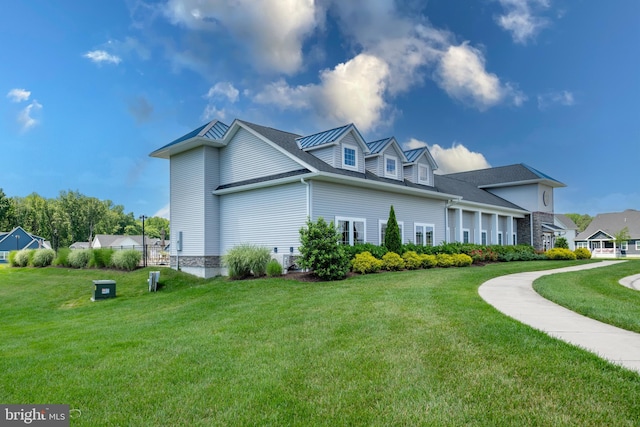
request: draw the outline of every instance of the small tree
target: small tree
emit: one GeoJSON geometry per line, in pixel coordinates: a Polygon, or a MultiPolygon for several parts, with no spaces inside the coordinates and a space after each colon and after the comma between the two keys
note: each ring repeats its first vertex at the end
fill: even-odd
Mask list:
{"type": "Polygon", "coordinates": [[[623,243],[624,243],[631,239],[631,237],[629,233],[628,227],[625,226],[625,227],[615,234],[614,238],[614,242],[616,247],[621,249],[623,243]]]}
{"type": "Polygon", "coordinates": [[[557,248],[562,248],[567,249],[569,248],[567,239],[564,237],[558,237],[555,241],[554,247],[557,248]]]}
{"type": "Polygon", "coordinates": [[[306,226],[300,229],[300,239],[301,245],[299,249],[301,254],[301,258],[300,263],[301,267],[309,269],[322,280],[339,280],[345,278],[350,268],[350,261],[343,247],[339,242],[340,234],[333,223],[327,223],[323,218],[319,218],[316,224],[308,220],[306,226]]]}
{"type": "Polygon", "coordinates": [[[393,206],[391,204],[389,218],[387,222],[384,240],[384,245],[389,252],[393,252],[397,254],[402,254],[402,244],[399,227],[396,218],[393,206]]]}

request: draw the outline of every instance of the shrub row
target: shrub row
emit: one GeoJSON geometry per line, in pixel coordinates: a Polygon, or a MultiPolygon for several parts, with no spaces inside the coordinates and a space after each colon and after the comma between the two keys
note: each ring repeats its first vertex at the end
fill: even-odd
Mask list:
{"type": "Polygon", "coordinates": [[[60,248],[57,253],[51,249],[22,250],[9,252],[9,262],[12,267],[24,267],[31,266],[35,267],[58,266],[77,268],[101,268],[110,267],[130,271],[136,268],[141,261],[142,255],[139,251],[133,249],[117,251],[102,248],[98,249],[85,249],[71,250],[67,248],[60,248]]]}
{"type": "Polygon", "coordinates": [[[465,254],[419,254],[414,251],[407,251],[401,256],[393,252],[387,252],[379,259],[366,250],[355,255],[351,262],[352,270],[361,274],[374,273],[381,270],[394,271],[405,269],[414,270],[414,269],[440,267],[444,268],[453,267],[462,267],[471,265],[473,261],[471,257],[465,254]]]}

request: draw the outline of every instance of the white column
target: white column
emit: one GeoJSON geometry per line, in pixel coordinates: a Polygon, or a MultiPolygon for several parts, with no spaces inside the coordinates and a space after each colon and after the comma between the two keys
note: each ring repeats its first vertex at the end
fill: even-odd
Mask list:
{"type": "Polygon", "coordinates": [[[497,245],[498,243],[498,215],[496,214],[492,214],[491,217],[492,226],[491,235],[491,244],[493,245],[497,245]]]}
{"type": "Polygon", "coordinates": [[[507,222],[507,232],[506,230],[507,236],[505,240],[505,241],[507,245],[512,245],[514,244],[513,239],[513,216],[509,216],[507,222]]]}
{"type": "Polygon", "coordinates": [[[455,213],[456,217],[456,222],[455,239],[458,243],[463,241],[463,213],[462,209],[458,208],[455,213]]]}
{"type": "Polygon", "coordinates": [[[482,211],[476,211],[474,214],[474,230],[475,228],[473,239],[473,243],[477,244],[481,244],[482,221],[482,211]]]}

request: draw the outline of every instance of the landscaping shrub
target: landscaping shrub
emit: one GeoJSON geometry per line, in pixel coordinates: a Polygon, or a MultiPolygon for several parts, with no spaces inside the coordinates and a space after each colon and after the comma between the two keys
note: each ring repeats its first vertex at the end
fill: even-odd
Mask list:
{"type": "Polygon", "coordinates": [[[142,258],[142,254],[140,251],[133,249],[129,249],[123,250],[114,251],[111,257],[111,265],[116,268],[122,270],[131,271],[135,269],[139,264],[142,258]]]}
{"type": "Polygon", "coordinates": [[[266,274],[268,264],[271,259],[271,253],[268,248],[246,243],[233,247],[223,258],[223,263],[228,269],[229,278],[238,279],[242,279],[248,277],[252,272],[254,276],[259,277],[266,274]]]}
{"type": "Polygon", "coordinates": [[[567,239],[564,237],[557,237],[554,244],[554,248],[560,248],[569,249],[569,247],[567,239]]]}
{"type": "Polygon", "coordinates": [[[560,248],[554,248],[549,250],[545,254],[547,259],[552,260],[576,260],[576,254],[568,249],[560,248]]]}
{"type": "Polygon", "coordinates": [[[15,259],[18,252],[17,250],[14,250],[9,252],[8,262],[11,267],[18,267],[18,266],[15,259]]]}
{"type": "Polygon", "coordinates": [[[59,248],[57,254],[57,255],[53,263],[54,266],[62,266],[67,267],[69,266],[68,257],[71,251],[71,249],[67,248],[59,248]]]}
{"type": "Polygon", "coordinates": [[[319,218],[315,224],[308,219],[306,226],[300,229],[300,239],[301,245],[299,249],[301,254],[300,261],[300,267],[309,269],[322,280],[339,280],[345,278],[350,268],[350,260],[347,255],[343,246],[339,243],[340,235],[333,222],[327,223],[323,218],[319,218]]]}
{"type": "Polygon", "coordinates": [[[15,266],[20,267],[25,267],[29,264],[30,258],[32,255],[33,250],[22,249],[24,250],[17,251],[17,252],[14,258],[14,262],[15,266]]]}
{"type": "Polygon", "coordinates": [[[405,266],[405,262],[401,256],[394,252],[389,252],[383,256],[382,261],[382,266],[385,270],[392,271],[397,271],[403,269],[405,266]]]}
{"type": "Polygon", "coordinates": [[[452,257],[454,266],[459,267],[464,267],[469,266],[473,263],[473,259],[468,255],[464,254],[454,254],[450,256],[452,257]]]}
{"type": "Polygon", "coordinates": [[[272,277],[277,277],[282,276],[283,272],[283,269],[281,265],[277,260],[273,259],[271,259],[267,264],[266,268],[266,272],[267,276],[272,277]]]}
{"type": "Polygon", "coordinates": [[[355,255],[354,259],[351,262],[353,271],[363,274],[369,273],[373,273],[377,272],[382,268],[383,262],[375,257],[369,252],[366,251],[355,255]]]}
{"type": "Polygon", "coordinates": [[[91,257],[88,266],[91,268],[103,268],[111,266],[111,258],[114,252],[114,250],[110,248],[99,248],[91,250],[91,257]]]}
{"type": "Polygon", "coordinates": [[[590,259],[591,257],[591,253],[588,249],[584,248],[577,248],[574,252],[575,256],[576,254],[576,259],[590,259]]]}
{"type": "Polygon", "coordinates": [[[422,260],[420,255],[414,251],[408,251],[403,254],[402,257],[405,263],[405,268],[412,270],[417,269],[422,267],[422,260]]]}
{"type": "Polygon", "coordinates": [[[32,262],[33,267],[43,267],[50,266],[57,255],[53,249],[38,249],[34,251],[32,262]]]}
{"type": "Polygon", "coordinates": [[[349,259],[352,260],[358,253],[368,252],[376,258],[381,259],[388,251],[386,247],[382,246],[375,245],[370,243],[361,243],[351,246],[343,246],[346,252],[349,259]]]}
{"type": "Polygon", "coordinates": [[[73,250],[69,253],[67,258],[69,266],[75,268],[86,268],[91,258],[91,251],[88,249],[77,249],[73,250]]]}
{"type": "Polygon", "coordinates": [[[393,206],[393,204],[390,208],[389,218],[387,222],[384,240],[384,245],[389,252],[394,252],[397,254],[401,254],[403,249],[402,246],[402,239],[400,234],[400,230],[397,222],[393,206]]]}
{"type": "Polygon", "coordinates": [[[420,257],[421,262],[421,266],[424,268],[432,268],[437,266],[437,259],[435,255],[427,254],[421,254],[420,257]]]}
{"type": "Polygon", "coordinates": [[[439,267],[446,268],[454,266],[454,261],[453,256],[449,254],[442,253],[436,255],[437,266],[439,267]]]}

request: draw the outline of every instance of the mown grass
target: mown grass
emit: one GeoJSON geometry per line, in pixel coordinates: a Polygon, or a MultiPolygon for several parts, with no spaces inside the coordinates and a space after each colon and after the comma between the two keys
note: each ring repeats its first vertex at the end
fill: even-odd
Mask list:
{"type": "Polygon", "coordinates": [[[640,260],[631,260],[626,262],[614,265],[608,268],[546,276],[540,278],[534,282],[534,289],[546,298],[583,315],[621,328],[640,333],[640,292],[620,285],[619,280],[624,277],[640,273],[640,260]]]}
{"type": "Polygon", "coordinates": [[[248,425],[511,425],[632,426],[640,419],[640,376],[505,317],[478,297],[477,288],[482,282],[498,275],[578,264],[556,261],[494,264],[483,267],[413,271],[362,276],[332,283],[303,283],[281,279],[238,281],[196,279],[175,271],[162,270],[162,290],[154,295],[146,292],[147,269],[130,273],[57,269],[0,269],[0,403],[64,403],[81,411],[81,416],[72,420],[72,425],[169,425],[173,426],[248,425]],[[116,279],[118,297],[112,300],[90,302],[92,279],[116,279]]]}

